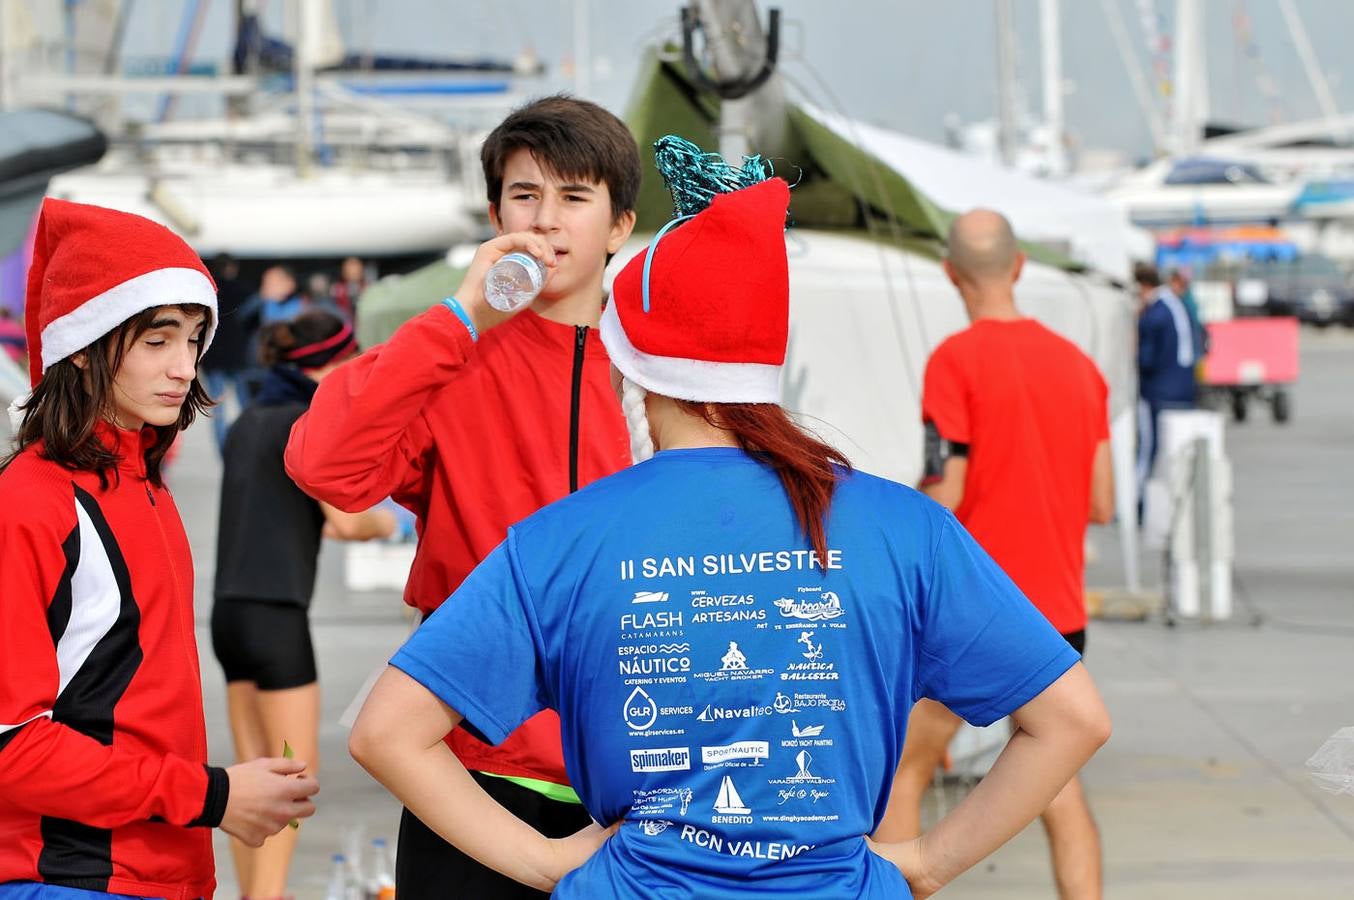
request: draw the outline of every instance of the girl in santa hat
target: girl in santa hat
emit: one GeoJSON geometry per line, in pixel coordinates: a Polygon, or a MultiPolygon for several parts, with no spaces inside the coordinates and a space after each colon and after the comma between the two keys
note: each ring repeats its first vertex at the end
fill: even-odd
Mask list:
{"type": "Polygon", "coordinates": [[[558,898],[793,896],[827,898],[928,896],[1028,824],[1108,736],[1108,716],[1077,655],[944,508],[907,487],[852,470],[839,452],[801,429],[778,403],[788,333],[789,283],[784,234],[790,189],[755,158],[736,171],[678,139],[664,138],[656,155],[678,203],[679,216],[618,274],[601,326],[639,463],[523,520],[394,657],[366,703],[349,741],[355,756],[431,828],[478,860],[558,898]],[[885,808],[912,704],[922,696],[939,700],[979,726],[1011,714],[1018,730],[989,776],[933,830],[912,843],[880,844],[869,840],[885,808]],[[537,709],[559,710],[569,778],[598,824],[565,839],[549,840],[491,801],[439,741],[457,723],[497,742],[537,709]]]}
{"type": "Polygon", "coordinates": [[[186,535],[161,473],[164,457],[178,433],[211,404],[195,372],[212,334],[216,309],[215,286],[194,251],[167,229],[135,215],[48,199],[39,219],[25,305],[32,394],[11,409],[17,431],[15,451],[0,463],[0,836],[0,898],[76,898],[93,894],[188,898],[210,896],[215,888],[210,829],[217,826],[253,845],[313,810],[314,779],[301,777],[305,762],[266,758],[224,769],[209,766],[193,622],[193,567],[186,535]]]}

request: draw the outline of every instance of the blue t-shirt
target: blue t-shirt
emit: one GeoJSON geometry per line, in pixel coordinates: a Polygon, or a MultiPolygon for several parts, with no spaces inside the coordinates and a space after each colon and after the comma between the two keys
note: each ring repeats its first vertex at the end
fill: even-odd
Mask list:
{"type": "Polygon", "coordinates": [[[616,837],[557,886],[556,898],[782,896],[841,898],[908,896],[898,869],[868,851],[861,836],[873,832],[886,805],[910,709],[920,696],[936,698],[974,724],[989,724],[1028,702],[1079,658],[946,510],[907,487],[858,472],[842,477],[827,521],[828,559],[809,551],[775,472],[736,448],[668,450],[551,505],[519,524],[397,653],[391,662],[432,691],[491,742],[499,742],[531,715],[547,706],[560,712],[567,771],[589,813],[602,824],[625,819],[616,837]]]}

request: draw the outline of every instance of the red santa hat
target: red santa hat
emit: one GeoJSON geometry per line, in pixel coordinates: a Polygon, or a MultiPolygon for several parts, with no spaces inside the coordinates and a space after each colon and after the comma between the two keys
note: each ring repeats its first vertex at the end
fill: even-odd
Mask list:
{"type": "Polygon", "coordinates": [[[654,393],[690,401],[732,403],[774,403],[780,400],[780,379],[788,339],[789,287],[784,230],[790,190],[785,180],[773,177],[748,187],[714,196],[707,208],[689,218],[672,220],[643,253],[629,262],[614,280],[610,301],[601,318],[600,334],[613,364],[631,381],[654,393]]]}
{"type": "Polygon", "coordinates": [[[201,340],[204,353],[210,343],[216,327],[216,286],[199,257],[184,241],[167,228],[142,217],[110,209],[49,198],[44,201],[36,229],[32,261],[28,276],[25,314],[31,382],[34,386],[50,366],[91,344],[140,312],[165,305],[196,304],[209,308],[211,314],[201,340]]]}

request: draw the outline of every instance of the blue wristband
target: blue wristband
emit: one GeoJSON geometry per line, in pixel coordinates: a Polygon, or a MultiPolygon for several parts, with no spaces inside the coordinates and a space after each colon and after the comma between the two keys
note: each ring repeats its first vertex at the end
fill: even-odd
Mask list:
{"type": "Polygon", "coordinates": [[[466,327],[473,341],[478,341],[478,333],[470,318],[457,299],[453,296],[449,296],[441,301],[466,327]]]}

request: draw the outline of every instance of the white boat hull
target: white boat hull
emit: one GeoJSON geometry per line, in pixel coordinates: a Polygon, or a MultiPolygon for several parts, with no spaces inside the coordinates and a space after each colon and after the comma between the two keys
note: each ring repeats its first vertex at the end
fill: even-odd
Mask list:
{"type": "Polygon", "coordinates": [[[239,258],[288,259],[352,256],[374,257],[436,253],[479,234],[481,226],[470,213],[470,199],[459,185],[424,173],[372,172],[321,169],[303,179],[290,168],[252,165],[219,167],[210,171],[170,171],[156,178],[141,174],[106,173],[93,168],[54,178],[48,192],[51,196],[123,210],[159,221],[179,233],[204,257],[225,251],[239,258]]]}
{"type": "Polygon", "coordinates": [[[1124,208],[1133,224],[1146,228],[1182,226],[1200,224],[1245,224],[1287,219],[1294,214],[1294,204],[1302,187],[1297,184],[1255,184],[1249,185],[1128,185],[1107,192],[1107,198],[1124,208]]]}

